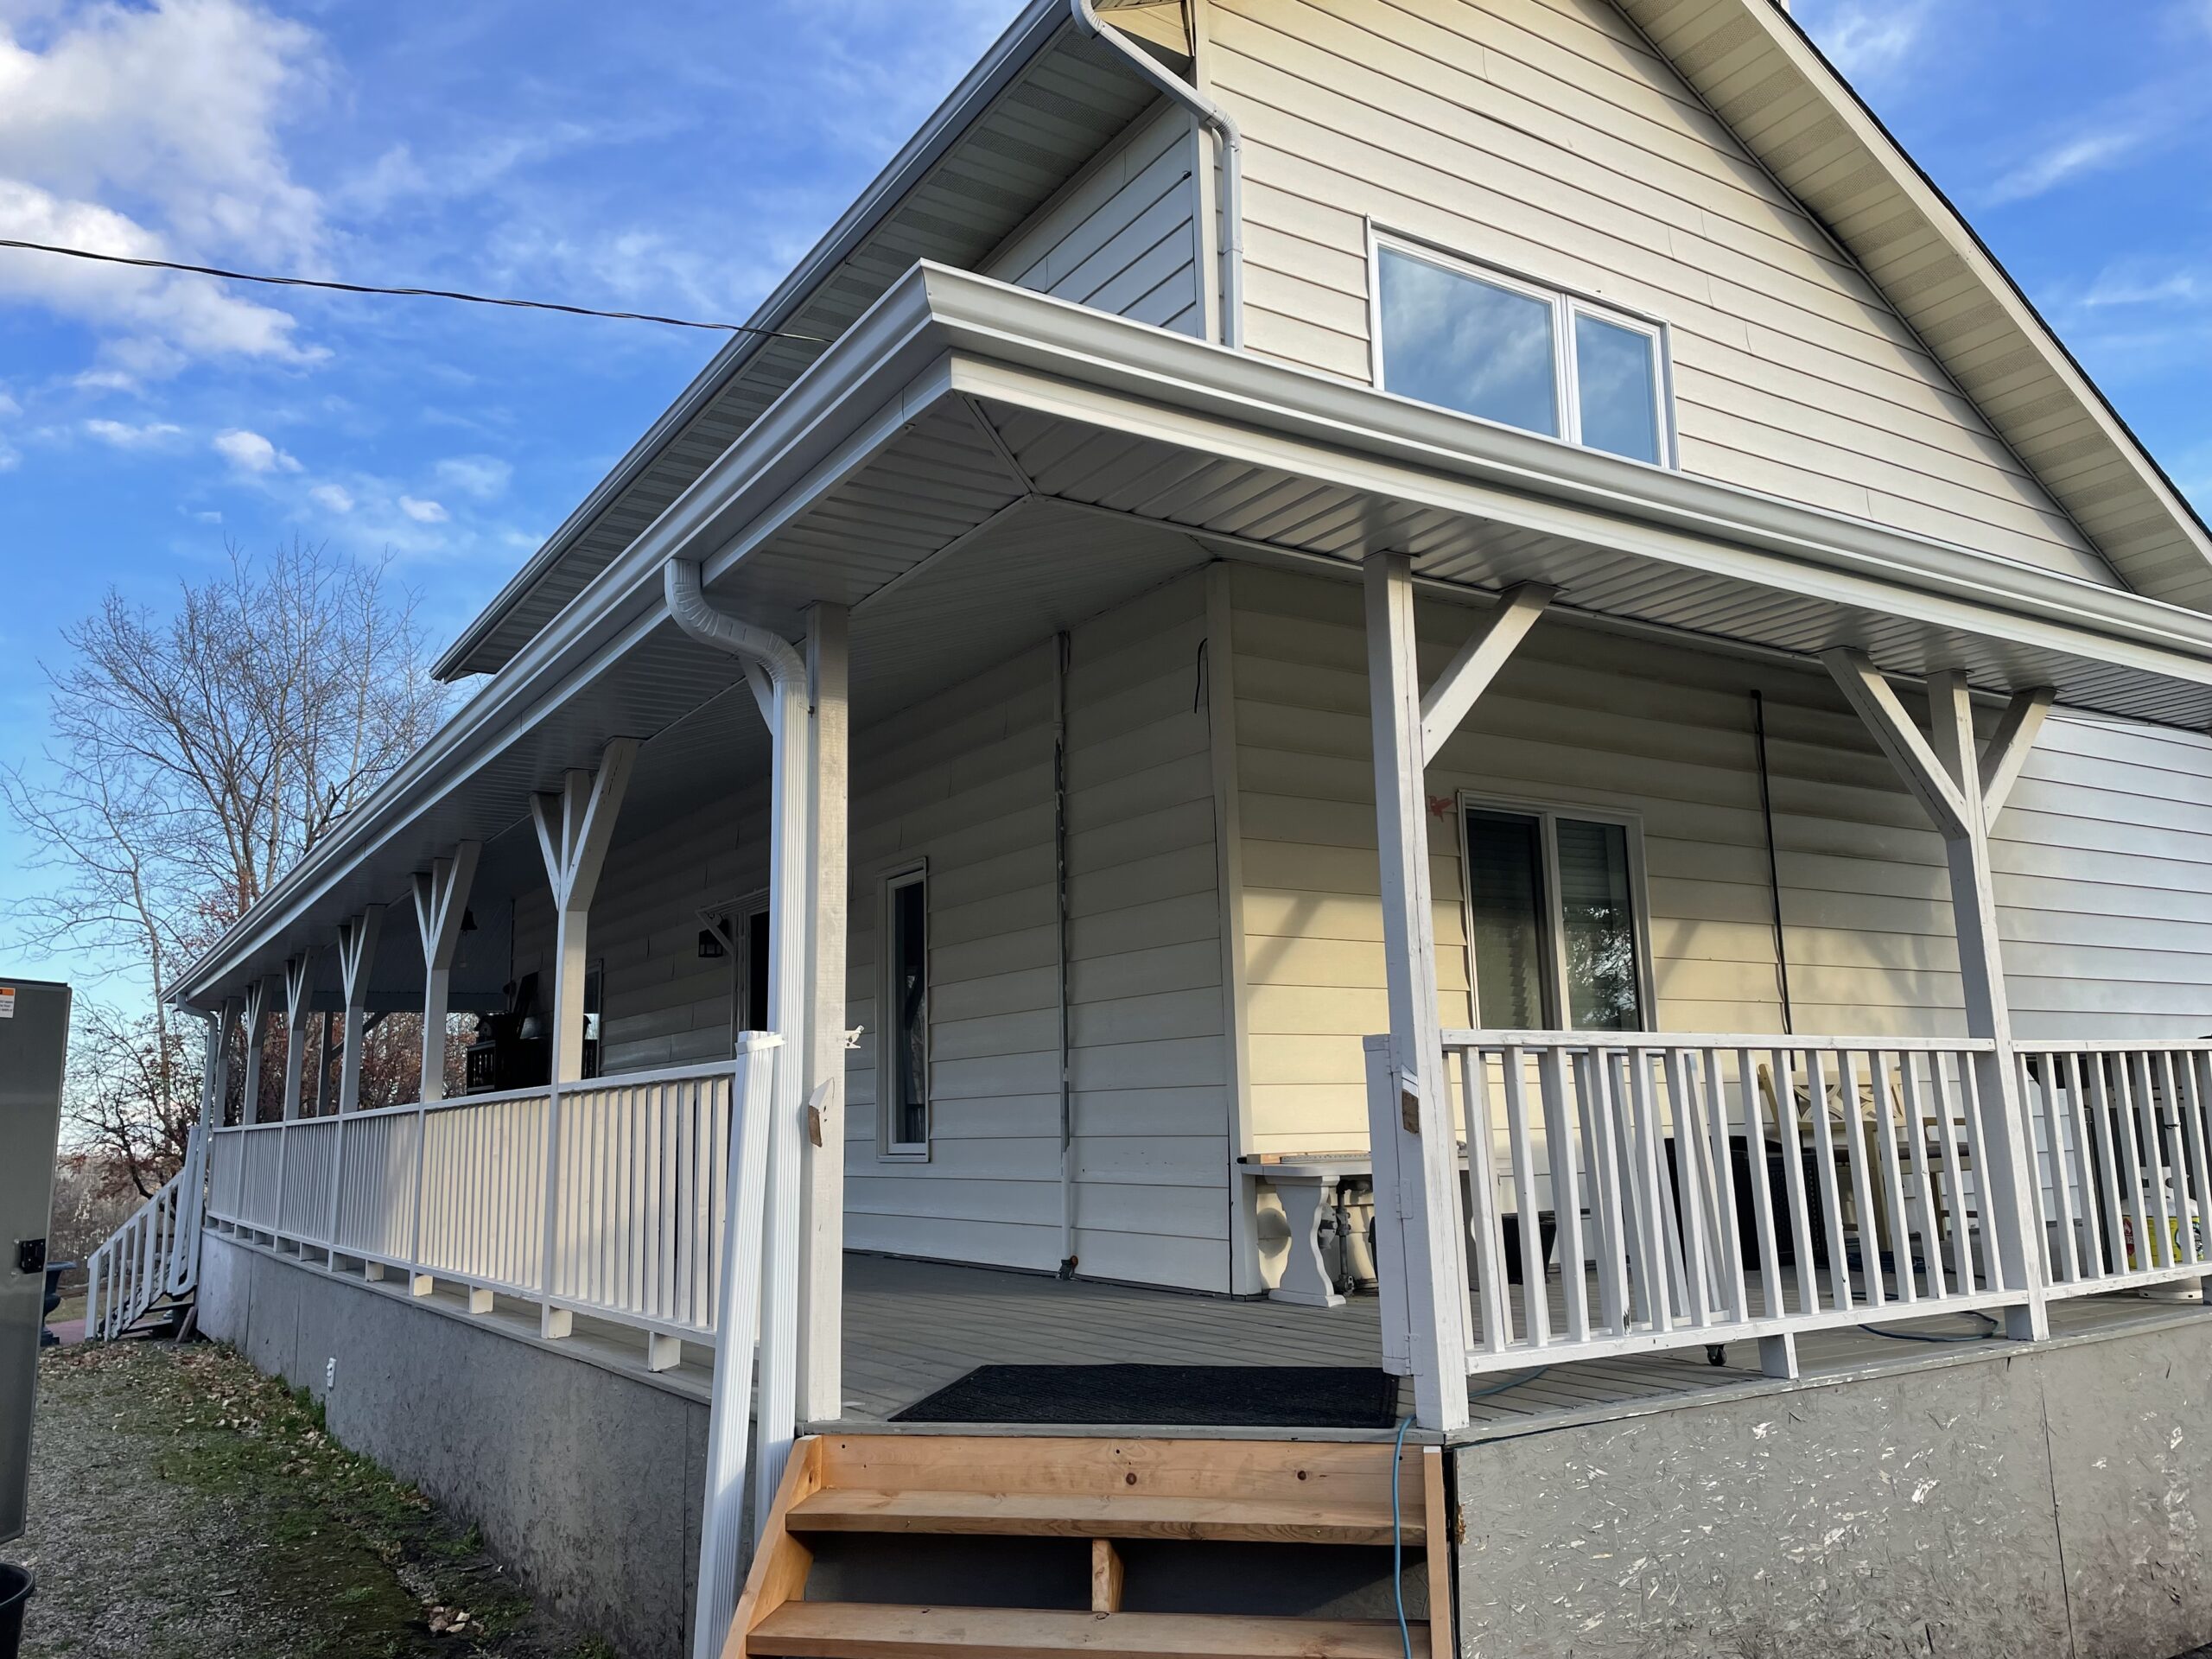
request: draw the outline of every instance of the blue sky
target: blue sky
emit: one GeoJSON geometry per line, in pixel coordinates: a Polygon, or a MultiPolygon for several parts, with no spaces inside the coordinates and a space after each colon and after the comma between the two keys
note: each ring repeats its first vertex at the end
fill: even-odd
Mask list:
{"type": "MultiPolygon", "coordinates": [[[[327,0],[0,0],[0,235],[359,281],[461,288],[739,321],[866,182],[1018,8],[1014,0],[646,0],[622,8],[577,0],[391,0],[377,6],[327,0]]],[[[716,340],[682,331],[408,301],[318,296],[111,270],[0,250],[0,760],[34,755],[43,717],[38,662],[107,582],[157,603],[235,540],[254,550],[300,536],[395,561],[436,639],[448,639],[702,364],[716,340]]],[[[1797,14],[1996,249],[2185,490],[2212,498],[2212,0],[1798,0],[1797,14]]],[[[23,890],[20,842],[0,824],[0,897],[23,890]]],[[[0,922],[0,960],[22,963],[0,922]]]]}

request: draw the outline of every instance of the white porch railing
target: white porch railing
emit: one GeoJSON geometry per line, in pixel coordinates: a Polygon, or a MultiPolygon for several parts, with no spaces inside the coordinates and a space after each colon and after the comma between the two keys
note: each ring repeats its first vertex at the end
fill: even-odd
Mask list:
{"type": "Polygon", "coordinates": [[[2021,1098],[2032,1126],[2037,1164],[2037,1206],[2050,1296],[2061,1297],[2212,1278],[2212,1242],[2204,1235],[2205,1218],[2212,1214],[2212,1041],[2152,1044],[2085,1041],[2015,1043],[2021,1098]]]}
{"type": "Polygon", "coordinates": [[[197,1285],[199,1198],[205,1155],[200,1131],[194,1130],[182,1169],[136,1211],[131,1217],[92,1253],[87,1262],[86,1334],[98,1338],[118,1338],[161,1302],[189,1294],[197,1285]]]}
{"type": "Polygon", "coordinates": [[[725,1062],[566,1084],[556,1091],[542,1087],[327,1117],[217,1129],[213,1134],[207,1214],[221,1224],[414,1278],[425,1291],[439,1280],[464,1287],[486,1306],[491,1294],[633,1326],[656,1338],[655,1363],[674,1363],[672,1340],[714,1343],[732,1130],[733,1063],[725,1062]]]}
{"type": "Polygon", "coordinates": [[[1994,1052],[1987,1041],[1446,1031],[1468,1171],[1459,1221],[1471,1245],[1465,1350],[1470,1374],[1653,1349],[1787,1337],[1807,1330],[2018,1303],[2029,1287],[2009,1281],[1981,1179],[1996,1153],[1977,1058],[1994,1052]]]}

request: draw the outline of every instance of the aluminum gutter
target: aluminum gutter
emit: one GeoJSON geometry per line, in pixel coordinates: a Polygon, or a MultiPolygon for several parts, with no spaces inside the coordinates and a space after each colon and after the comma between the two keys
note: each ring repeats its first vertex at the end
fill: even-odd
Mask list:
{"type": "Polygon", "coordinates": [[[1738,550],[1786,561],[1791,570],[1858,577],[2033,623],[2044,637],[2018,641],[2104,662],[2131,663],[2193,683],[2212,683],[2212,616],[2163,601],[1728,484],[1615,456],[1414,402],[1361,384],[1243,354],[969,274],[925,265],[934,315],[957,353],[956,383],[963,391],[1381,493],[1789,588],[1801,586],[1770,557],[1756,570],[1734,556],[1738,550]],[[1639,524],[1648,534],[1624,541],[1624,530],[1639,524]]]}
{"type": "MultiPolygon", "coordinates": [[[[2193,684],[2212,686],[2212,616],[1812,507],[1529,435],[941,267],[921,264],[894,284],[755,423],[437,734],[179,978],[179,1001],[196,1007],[271,935],[301,922],[339,880],[627,652],[670,623],[664,566],[673,557],[699,560],[709,588],[945,397],[969,394],[1439,508],[1595,543],[1667,562],[2193,684]]],[[[1205,540],[1203,527],[1155,521],[1205,540]]]]}
{"type": "MultiPolygon", "coordinates": [[[[751,328],[780,329],[955,143],[963,133],[1067,24],[1065,0],[1033,0],[907,143],[747,321],[751,328]]],[[[441,682],[464,675],[466,664],[523,598],[558,564],[571,547],[689,423],[709,404],[767,342],[762,334],[739,334],[721,347],[699,374],[439,658],[431,672],[441,682]]]]}

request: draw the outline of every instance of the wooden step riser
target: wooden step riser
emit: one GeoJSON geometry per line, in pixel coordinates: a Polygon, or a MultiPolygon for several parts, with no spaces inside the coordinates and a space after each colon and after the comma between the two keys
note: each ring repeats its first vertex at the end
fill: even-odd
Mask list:
{"type": "Polygon", "coordinates": [[[874,1533],[1205,1541],[1352,1546],[1425,1545],[1425,1520],[1409,1516],[1402,1529],[1393,1529],[1387,1512],[1345,1515],[1280,1503],[1054,1495],[823,1491],[795,1508],[787,1522],[796,1533],[874,1533]]]}
{"type": "Polygon", "coordinates": [[[853,1604],[793,1602],[776,1611],[753,1633],[749,1651],[792,1659],[1030,1659],[1044,1654],[1076,1654],[1090,1659],[1400,1659],[1403,1650],[1395,1622],[1337,1621],[1124,1613],[1101,1615],[853,1604]]]}

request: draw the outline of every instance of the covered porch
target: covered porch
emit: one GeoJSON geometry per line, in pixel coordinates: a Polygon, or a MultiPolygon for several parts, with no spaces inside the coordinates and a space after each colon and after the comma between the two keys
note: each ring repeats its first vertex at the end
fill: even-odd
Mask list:
{"type": "MultiPolygon", "coordinates": [[[[2050,712],[2195,734],[2212,720],[2212,619],[2092,582],[1501,429],[926,266],[900,284],[487,686],[447,733],[210,957],[189,991],[233,1020],[334,938],[350,1043],[375,999],[378,915],[413,895],[425,1030],[442,1030],[473,880],[543,909],[543,1077],[448,1098],[426,1052],[418,1101],[308,1117],[211,1129],[209,1215],[219,1225],[439,1307],[716,1392],[715,1483],[745,1464],[746,1367],[703,1371],[716,1351],[760,1352],[756,1476],[766,1495],[799,1427],[883,1420],[980,1362],[1379,1364],[1425,1436],[1447,1440],[2197,1317],[2133,1295],[2212,1277],[2195,1217],[2212,1205],[2208,1052],[2181,1001],[2013,1030],[1990,831],[2050,712]],[[1867,730],[1914,813],[1842,856],[1931,873],[1954,922],[1941,1001],[1916,963],[1888,1006],[1833,995],[1796,1031],[1786,987],[1770,1023],[1690,1024],[1646,977],[1633,1019],[1484,1024],[1462,906],[1438,893],[1486,772],[1485,702],[1552,634],[1577,643],[1567,675],[1598,677],[1628,651],[1815,683],[1867,730]],[[1264,1154],[1363,1158],[1372,1182],[1377,1293],[1328,1308],[1263,1301],[1264,1154]],[[938,998],[914,1076],[972,1085],[959,1138],[895,1119],[891,894],[919,870],[956,918],[916,960],[963,968],[962,1012],[938,998]],[[721,1014],[616,1033],[613,970],[595,980],[594,937],[643,915],[669,956],[760,950],[768,971],[721,1014]],[[1249,572],[1301,584],[1276,678],[1365,704],[1292,706],[1262,757],[1237,583],[1249,572]],[[1262,813],[1297,817],[1326,880],[1256,868],[1262,813]],[[918,798],[881,818],[855,809],[850,780],[872,763],[918,798]],[[963,790],[983,804],[957,860],[926,849],[963,790]],[[1128,677],[1089,683],[1066,642],[1106,615],[1098,657],[1128,677]],[[851,1253],[898,1206],[910,1235],[953,1245],[851,1253]],[[648,880],[718,859],[706,894],[657,898],[648,880]],[[760,901],[760,939],[717,930],[728,900],[760,901]],[[962,736],[926,767],[908,718],[962,736]],[[1350,612],[1358,654],[1338,663],[1320,625],[1350,612]],[[728,835],[686,842],[673,827],[702,817],[728,835]],[[1428,786],[1462,727],[1441,808],[1428,786]]],[[[1758,847],[1751,806],[1680,811],[1679,847],[1758,847]]]]}

